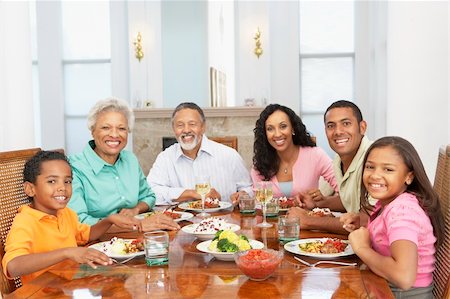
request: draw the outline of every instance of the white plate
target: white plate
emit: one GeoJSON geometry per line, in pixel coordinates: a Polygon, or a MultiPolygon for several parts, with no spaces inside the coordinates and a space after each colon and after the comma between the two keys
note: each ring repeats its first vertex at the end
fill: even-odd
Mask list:
{"type": "MultiPolygon", "coordinates": [[[[217,260],[228,261],[233,261],[234,259],[234,253],[228,252],[217,252],[209,250],[208,248],[212,241],[213,240],[210,240],[199,243],[196,248],[200,251],[203,252],[213,255],[217,260]]],[[[264,244],[261,242],[256,240],[250,239],[249,240],[250,246],[254,249],[260,249],[264,248],[264,244]]]]}
{"type": "MultiPolygon", "coordinates": [[[[198,239],[203,241],[205,240],[209,240],[213,239],[216,233],[216,232],[211,233],[205,232],[200,232],[194,233],[195,230],[199,224],[200,223],[195,223],[182,227],[181,230],[189,234],[194,234],[198,239]]],[[[230,222],[228,230],[229,229],[235,232],[239,230],[240,230],[240,226],[236,224],[231,224],[230,222]]]]}
{"type": "MultiPolygon", "coordinates": [[[[123,259],[135,257],[140,256],[145,254],[145,252],[141,251],[134,253],[123,254],[119,254],[112,252],[109,250],[109,246],[104,246],[107,245],[112,241],[105,241],[103,242],[97,243],[89,246],[89,248],[91,248],[95,249],[104,253],[109,257],[116,259],[123,259]]],[[[136,239],[123,239],[124,242],[129,243],[130,243],[136,239]]]]}
{"type": "MultiPolygon", "coordinates": [[[[179,214],[181,215],[181,217],[177,219],[174,219],[175,222],[179,222],[181,221],[188,220],[194,217],[194,216],[192,213],[186,212],[172,211],[172,213],[179,214]]],[[[159,212],[161,211],[149,211],[151,212],[142,213],[135,216],[135,218],[136,218],[141,220],[155,213],[159,212]]]]}
{"type": "MultiPolygon", "coordinates": [[[[204,212],[216,212],[222,209],[226,209],[231,207],[233,205],[229,202],[220,201],[219,206],[220,207],[214,208],[205,208],[204,212]]],[[[177,206],[180,208],[185,210],[189,210],[197,212],[202,212],[202,209],[192,208],[189,207],[189,203],[188,202],[184,202],[177,206]]]]}
{"type": "MultiPolygon", "coordinates": [[[[303,243],[320,241],[325,242],[325,241],[330,238],[312,238],[308,239],[302,239],[294,241],[289,242],[284,245],[284,249],[292,253],[310,257],[321,259],[331,259],[348,256],[354,254],[354,252],[350,244],[346,247],[345,251],[340,253],[325,254],[321,253],[311,253],[303,251],[299,248],[299,244],[303,244],[303,243]]],[[[348,240],[342,240],[346,243],[348,243],[348,240]]]]}

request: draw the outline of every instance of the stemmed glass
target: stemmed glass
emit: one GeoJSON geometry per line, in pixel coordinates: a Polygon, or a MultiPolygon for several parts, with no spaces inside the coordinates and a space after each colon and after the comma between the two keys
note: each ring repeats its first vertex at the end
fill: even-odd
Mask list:
{"type": "Polygon", "coordinates": [[[259,227],[266,228],[272,227],[272,224],[268,223],[266,220],[266,215],[267,205],[266,207],[267,202],[271,201],[273,196],[272,187],[272,183],[268,181],[260,181],[262,182],[257,182],[256,189],[256,199],[260,202],[262,206],[263,218],[263,222],[260,223],[255,226],[259,227]]]}
{"type": "Polygon", "coordinates": [[[211,188],[209,176],[204,175],[200,175],[195,177],[195,188],[197,193],[201,195],[202,205],[202,212],[196,215],[198,216],[196,217],[205,218],[210,216],[210,214],[205,212],[205,200],[206,194],[208,194],[209,193],[211,188]]]}

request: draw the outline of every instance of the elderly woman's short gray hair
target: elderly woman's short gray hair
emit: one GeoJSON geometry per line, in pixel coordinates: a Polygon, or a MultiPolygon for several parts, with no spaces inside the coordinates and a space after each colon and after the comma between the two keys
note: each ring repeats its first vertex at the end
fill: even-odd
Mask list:
{"type": "Polygon", "coordinates": [[[99,101],[93,106],[89,112],[87,120],[88,120],[88,129],[92,132],[94,129],[98,118],[101,113],[108,112],[118,112],[124,115],[128,122],[128,130],[130,133],[134,125],[135,118],[133,112],[127,102],[116,98],[107,98],[99,101]]]}

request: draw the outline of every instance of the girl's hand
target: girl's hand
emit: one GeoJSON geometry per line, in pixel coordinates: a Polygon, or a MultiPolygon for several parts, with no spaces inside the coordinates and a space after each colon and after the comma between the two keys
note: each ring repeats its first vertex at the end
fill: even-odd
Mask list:
{"type": "Polygon", "coordinates": [[[358,255],[359,251],[364,248],[370,248],[370,238],[368,229],[364,227],[360,227],[349,234],[349,238],[348,238],[352,247],[353,251],[358,255]]]}
{"type": "Polygon", "coordinates": [[[351,232],[357,229],[361,226],[360,223],[360,216],[359,214],[351,213],[346,213],[342,215],[339,220],[343,226],[343,228],[350,232],[351,232]]]}
{"type": "Polygon", "coordinates": [[[112,264],[112,260],[105,254],[97,250],[91,248],[83,247],[73,247],[65,249],[67,250],[66,254],[68,258],[78,263],[82,264],[86,264],[90,266],[95,269],[97,268],[96,264],[105,266],[112,264]]]}
{"type": "Polygon", "coordinates": [[[176,230],[180,229],[180,227],[170,216],[162,214],[157,213],[145,218],[145,219],[141,220],[139,226],[139,231],[144,231],[142,232],[157,230],[176,230]]]}
{"type": "Polygon", "coordinates": [[[138,229],[140,225],[140,221],[134,217],[126,216],[119,214],[113,214],[107,217],[107,219],[112,223],[121,228],[132,230],[138,230],[138,229]]]}

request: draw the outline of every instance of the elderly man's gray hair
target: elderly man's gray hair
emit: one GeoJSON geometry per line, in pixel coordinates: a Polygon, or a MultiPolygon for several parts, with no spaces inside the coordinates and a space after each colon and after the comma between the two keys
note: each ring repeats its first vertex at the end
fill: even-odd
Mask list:
{"type": "Polygon", "coordinates": [[[134,125],[135,118],[133,112],[127,102],[123,100],[115,98],[106,98],[106,99],[98,101],[91,109],[89,112],[87,120],[88,120],[88,129],[92,132],[98,119],[99,115],[105,112],[115,112],[122,113],[127,120],[128,124],[128,130],[130,133],[134,125]]]}
{"type": "Polygon", "coordinates": [[[173,125],[173,123],[174,119],[177,112],[184,109],[188,109],[197,110],[200,115],[202,122],[204,123],[206,120],[203,110],[196,104],[192,102],[183,102],[178,105],[173,112],[172,115],[171,120],[173,125]]]}

